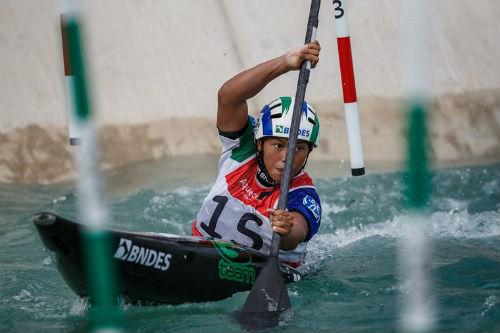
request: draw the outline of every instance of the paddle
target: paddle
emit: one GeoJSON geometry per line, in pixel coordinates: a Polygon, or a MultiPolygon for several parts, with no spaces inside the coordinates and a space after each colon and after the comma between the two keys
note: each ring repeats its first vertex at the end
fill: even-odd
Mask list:
{"type": "MultiPolygon", "coordinates": [[[[242,309],[238,314],[238,319],[241,323],[255,327],[255,323],[260,328],[274,326],[278,323],[279,314],[284,311],[291,308],[290,302],[285,284],[279,269],[278,255],[281,236],[277,233],[273,232],[270,254],[263,268],[253,286],[244,304],[242,309]]],[[[310,61],[304,61],[301,66],[298,81],[289,139],[287,151],[285,159],[285,167],[283,176],[281,180],[281,185],[280,196],[277,207],[279,209],[285,209],[287,203],[289,186],[292,175],[292,169],[302,111],[302,107],[309,78],[311,65],[310,61]]],[[[305,44],[309,43],[315,39],[318,22],[318,17],[321,0],[312,0],[309,15],[305,44]]]]}

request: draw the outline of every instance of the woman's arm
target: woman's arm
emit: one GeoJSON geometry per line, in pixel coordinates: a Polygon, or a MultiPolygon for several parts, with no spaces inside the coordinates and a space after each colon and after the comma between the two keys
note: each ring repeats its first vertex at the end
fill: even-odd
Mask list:
{"type": "Polygon", "coordinates": [[[218,129],[225,132],[229,132],[241,130],[245,126],[248,116],[248,109],[247,100],[253,97],[258,93],[270,82],[279,76],[289,71],[299,69],[304,60],[310,60],[314,68],[319,60],[320,44],[316,41],[297,49],[292,50],[281,56],[265,62],[240,73],[224,83],[218,92],[218,101],[217,124],[218,129]]]}

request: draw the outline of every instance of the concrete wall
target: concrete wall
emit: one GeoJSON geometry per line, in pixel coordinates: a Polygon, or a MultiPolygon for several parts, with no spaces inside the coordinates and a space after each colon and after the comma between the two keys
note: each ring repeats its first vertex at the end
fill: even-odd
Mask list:
{"type": "MultiPolygon", "coordinates": [[[[111,167],[148,159],[190,153],[218,153],[219,147],[214,127],[217,90],[224,81],[241,70],[278,55],[303,43],[309,0],[88,0],[82,2],[92,100],[101,127],[105,166],[111,167]]],[[[71,150],[67,143],[64,83],[60,35],[58,2],[54,0],[1,0],[0,8],[0,181],[17,182],[49,182],[65,179],[72,176],[71,150]]],[[[433,153],[437,160],[474,160],[479,157],[500,155],[500,39],[500,1],[439,0],[435,2],[431,50],[433,58],[428,84],[433,96],[433,153]]],[[[405,24],[400,0],[358,0],[349,2],[349,15],[366,161],[400,161],[404,149],[402,116],[403,78],[407,63],[401,55],[405,24]]],[[[323,48],[320,64],[312,73],[306,99],[316,105],[322,119],[321,149],[312,157],[319,159],[348,159],[342,104],[335,33],[331,1],[323,1],[318,36],[323,48]]],[[[289,73],[273,82],[249,104],[255,113],[267,102],[276,96],[295,93],[297,73],[289,73]]]]}

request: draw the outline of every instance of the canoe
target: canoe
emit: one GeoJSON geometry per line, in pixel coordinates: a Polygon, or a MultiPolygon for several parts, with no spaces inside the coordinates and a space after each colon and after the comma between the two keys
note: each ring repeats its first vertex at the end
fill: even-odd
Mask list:
{"type": "MultiPolygon", "coordinates": [[[[160,233],[105,230],[109,237],[112,250],[110,253],[118,274],[117,286],[120,294],[130,303],[143,302],[177,304],[188,302],[201,302],[222,300],[238,292],[249,290],[263,267],[267,256],[255,250],[233,243],[209,238],[173,235],[160,233]]],[[[51,213],[44,212],[33,215],[33,221],[45,247],[52,253],[59,271],[70,288],[78,295],[84,297],[89,295],[88,290],[80,236],[83,225],[51,213]]],[[[301,280],[301,274],[295,269],[280,262],[280,268],[286,284],[301,280]]]]}

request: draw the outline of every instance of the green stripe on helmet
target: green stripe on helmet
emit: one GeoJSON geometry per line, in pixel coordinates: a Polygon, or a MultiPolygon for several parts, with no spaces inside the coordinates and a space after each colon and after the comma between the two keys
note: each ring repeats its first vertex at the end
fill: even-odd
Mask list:
{"type": "Polygon", "coordinates": [[[281,96],[280,99],[282,104],[281,109],[282,107],[282,114],[283,116],[287,114],[290,108],[292,102],[292,98],[289,96],[281,96]]]}
{"type": "MultiPolygon", "coordinates": [[[[255,133],[255,137],[257,140],[265,137],[269,137],[273,136],[278,137],[288,138],[291,130],[291,124],[293,116],[293,112],[289,112],[294,103],[294,98],[289,96],[281,96],[268,104],[263,108],[259,116],[259,119],[255,133]],[[264,134],[264,123],[266,124],[267,128],[266,134],[264,134]],[[269,109],[277,110],[272,111],[272,115],[269,115],[269,109]]],[[[306,112],[302,109],[301,113],[298,137],[300,139],[310,142],[316,146],[319,141],[319,118],[313,108],[305,100],[303,105],[307,105],[308,111],[306,112]]]]}
{"type": "Polygon", "coordinates": [[[320,124],[319,123],[319,118],[316,114],[315,117],[315,123],[316,123],[313,127],[312,132],[310,136],[310,142],[316,145],[318,137],[320,124]]]}

